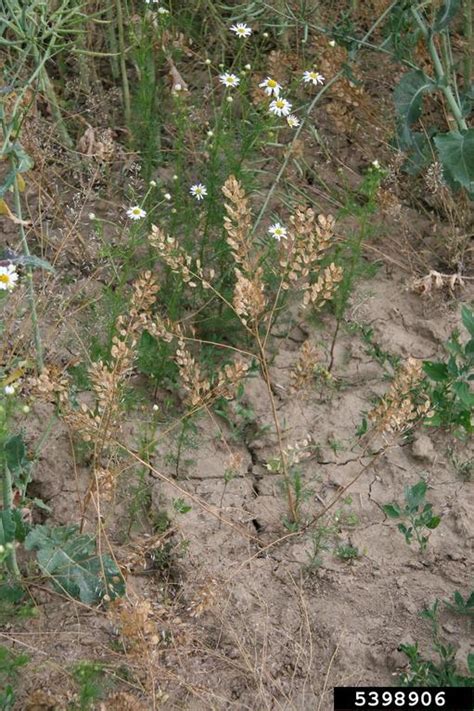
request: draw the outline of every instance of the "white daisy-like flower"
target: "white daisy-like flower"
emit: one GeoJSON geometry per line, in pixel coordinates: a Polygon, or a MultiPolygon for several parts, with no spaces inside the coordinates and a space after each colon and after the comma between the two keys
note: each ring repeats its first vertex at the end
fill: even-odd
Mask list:
{"type": "Polygon", "coordinates": [[[271,236],[278,240],[287,237],[287,230],[284,226],[279,223],[275,223],[269,227],[268,232],[271,236]]]}
{"type": "Polygon", "coordinates": [[[145,217],[147,212],[138,206],[133,206],[127,210],[127,215],[130,219],[135,220],[139,220],[145,217]]]}
{"type": "Polygon", "coordinates": [[[297,128],[300,124],[301,123],[299,119],[293,114],[291,114],[287,116],[287,122],[289,127],[292,128],[297,128]]]}
{"type": "Polygon", "coordinates": [[[201,183],[198,183],[191,186],[190,191],[191,195],[194,197],[199,201],[203,200],[206,195],[207,197],[207,190],[206,186],[201,183]]]}
{"type": "Polygon", "coordinates": [[[159,15],[160,14],[165,15],[169,14],[169,10],[163,7],[159,7],[157,11],[159,15]]]}
{"type": "Polygon", "coordinates": [[[280,84],[275,80],[270,77],[268,77],[258,85],[263,88],[267,96],[273,96],[278,97],[279,93],[282,88],[280,84]]]}
{"type": "Polygon", "coordinates": [[[288,116],[291,112],[292,106],[290,102],[283,98],[279,97],[271,102],[269,107],[269,111],[274,114],[278,116],[288,116]]]}
{"type": "Polygon", "coordinates": [[[219,76],[220,82],[225,86],[229,88],[237,87],[241,81],[235,74],[225,73],[219,76]]]}
{"type": "Polygon", "coordinates": [[[0,290],[6,290],[11,291],[15,286],[18,276],[15,265],[10,264],[9,265],[0,267],[0,290]]]}
{"type": "Polygon", "coordinates": [[[229,28],[233,32],[240,38],[245,38],[249,37],[252,33],[252,29],[247,24],[243,23],[237,23],[229,28]]]}
{"type": "Polygon", "coordinates": [[[15,387],[12,385],[8,385],[4,387],[4,390],[5,394],[10,396],[15,394],[15,387]]]}
{"type": "Polygon", "coordinates": [[[324,84],[325,78],[323,75],[316,71],[305,71],[303,75],[303,81],[306,83],[312,83],[313,85],[324,84]]]}
{"type": "Polygon", "coordinates": [[[380,163],[377,159],[373,161],[372,162],[371,164],[374,169],[379,170],[380,170],[380,163]]]}
{"type": "Polygon", "coordinates": [[[155,4],[159,2],[159,0],[145,0],[145,3],[148,4],[155,4]]]}

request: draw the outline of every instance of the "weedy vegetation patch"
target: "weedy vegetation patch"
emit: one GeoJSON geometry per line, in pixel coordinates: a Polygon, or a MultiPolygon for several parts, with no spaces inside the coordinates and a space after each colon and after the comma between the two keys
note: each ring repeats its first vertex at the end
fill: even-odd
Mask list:
{"type": "Polygon", "coordinates": [[[333,686],[470,686],[473,682],[472,618],[474,334],[473,286],[474,104],[473,6],[471,0],[335,0],[256,0],[246,3],[212,0],[0,0],[0,473],[0,710],[295,709],[331,710],[333,686]]]}

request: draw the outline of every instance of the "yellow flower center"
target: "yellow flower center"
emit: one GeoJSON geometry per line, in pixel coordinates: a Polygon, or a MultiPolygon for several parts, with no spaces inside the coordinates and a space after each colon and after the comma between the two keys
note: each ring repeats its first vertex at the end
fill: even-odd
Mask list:
{"type": "Polygon", "coordinates": [[[268,87],[273,88],[275,88],[277,86],[277,82],[275,80],[269,79],[267,83],[268,87]]]}
{"type": "Polygon", "coordinates": [[[6,274],[1,274],[0,277],[0,282],[1,282],[8,285],[10,282],[10,277],[6,274]]]}

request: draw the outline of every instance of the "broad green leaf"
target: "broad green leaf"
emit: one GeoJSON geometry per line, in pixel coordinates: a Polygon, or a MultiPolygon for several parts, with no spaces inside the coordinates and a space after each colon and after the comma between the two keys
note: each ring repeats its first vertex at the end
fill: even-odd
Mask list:
{"type": "Polygon", "coordinates": [[[453,384],[453,389],[457,396],[461,401],[465,407],[469,408],[474,408],[474,394],[471,392],[467,383],[462,381],[459,381],[453,384]]]}
{"type": "Polygon", "coordinates": [[[90,605],[100,601],[106,593],[112,598],[124,594],[125,588],[123,577],[112,558],[108,555],[97,556],[94,536],[86,534],[78,534],[76,525],[53,528],[46,526],[36,526],[27,536],[24,547],[28,550],[36,550],[38,563],[43,573],[51,578],[56,588],[90,605]]]}
{"type": "Polygon", "coordinates": [[[12,514],[12,509],[2,509],[0,512],[0,544],[2,545],[13,542],[15,539],[16,524],[14,518],[12,514]]]}
{"type": "Polygon", "coordinates": [[[54,268],[47,261],[33,255],[24,256],[26,255],[17,254],[11,250],[7,250],[2,254],[0,254],[0,262],[10,263],[16,265],[28,266],[40,268],[50,271],[54,271],[54,268]]]}
{"type": "Polygon", "coordinates": [[[434,90],[437,85],[420,70],[415,70],[405,74],[395,88],[394,93],[394,99],[397,112],[404,123],[409,126],[416,122],[421,117],[423,95],[434,90]]]}
{"type": "Polygon", "coordinates": [[[470,116],[474,106],[474,84],[471,84],[467,91],[463,92],[460,96],[461,106],[461,111],[464,118],[470,116]]]}
{"type": "Polygon", "coordinates": [[[21,260],[21,264],[35,268],[40,268],[51,272],[55,271],[51,264],[47,261],[33,255],[27,256],[22,256],[21,260]]]}
{"type": "Polygon", "coordinates": [[[457,131],[453,131],[435,136],[434,140],[444,171],[457,185],[465,188],[469,193],[474,194],[474,128],[470,128],[462,133],[457,131]]]}
{"type": "Polygon", "coordinates": [[[415,509],[421,504],[425,496],[427,489],[427,484],[423,479],[416,484],[412,487],[406,489],[405,496],[407,504],[410,508],[415,509]]]}
{"type": "Polygon", "coordinates": [[[19,142],[15,142],[12,146],[9,152],[13,153],[17,161],[16,172],[19,173],[27,172],[29,170],[34,167],[34,162],[32,158],[26,152],[23,147],[19,142]]]}
{"type": "Polygon", "coordinates": [[[441,521],[441,517],[438,515],[439,516],[434,516],[426,523],[426,527],[431,530],[432,530],[438,527],[441,521]]]}
{"type": "Polygon", "coordinates": [[[432,150],[430,142],[426,134],[419,132],[414,132],[405,124],[401,124],[398,128],[395,144],[396,148],[401,151],[406,155],[406,159],[402,169],[411,175],[417,175],[427,166],[432,162],[432,150]]]}
{"type": "Polygon", "coordinates": [[[4,454],[6,463],[10,471],[14,473],[22,469],[27,462],[26,457],[26,450],[23,438],[21,434],[10,437],[5,443],[4,448],[4,454]]]}
{"type": "Polygon", "coordinates": [[[448,374],[447,365],[444,363],[427,361],[423,361],[423,369],[430,379],[436,382],[440,382],[444,381],[448,379],[448,374]]]}
{"type": "Polygon", "coordinates": [[[25,595],[25,590],[13,579],[5,581],[3,579],[0,583],[0,602],[14,604],[20,602],[25,595]]]}
{"type": "Polygon", "coordinates": [[[383,510],[388,517],[393,518],[399,518],[401,514],[401,510],[397,504],[386,504],[388,505],[383,505],[383,510]]]}
{"type": "Polygon", "coordinates": [[[467,306],[463,306],[461,310],[461,315],[463,324],[468,331],[471,337],[474,337],[474,312],[470,310],[467,306]]]}
{"type": "Polygon", "coordinates": [[[0,198],[3,198],[13,184],[14,184],[17,173],[17,170],[10,170],[6,175],[3,182],[0,186],[0,198]]]}
{"type": "Polygon", "coordinates": [[[458,11],[460,7],[460,0],[446,0],[439,9],[436,15],[432,28],[434,32],[439,32],[447,27],[458,11]]]}
{"type": "Polygon", "coordinates": [[[467,658],[467,662],[468,668],[470,673],[474,675],[474,653],[468,653],[467,658]]]}

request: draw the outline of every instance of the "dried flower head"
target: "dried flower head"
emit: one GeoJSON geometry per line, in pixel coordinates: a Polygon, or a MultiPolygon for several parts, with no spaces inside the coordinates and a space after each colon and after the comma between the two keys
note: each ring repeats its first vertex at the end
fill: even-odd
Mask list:
{"type": "Polygon", "coordinates": [[[329,264],[320,275],[315,283],[311,285],[309,289],[305,292],[303,300],[303,305],[311,304],[320,308],[326,302],[332,298],[337,287],[343,278],[343,272],[342,268],[334,263],[329,264]]]}
{"type": "Polygon", "coordinates": [[[424,277],[415,280],[412,285],[412,289],[423,296],[430,294],[433,290],[437,291],[445,289],[452,293],[454,292],[456,288],[462,289],[465,285],[464,279],[461,275],[456,273],[452,274],[442,274],[434,270],[430,270],[430,272],[424,277]]]}
{"type": "Polygon", "coordinates": [[[257,323],[264,312],[267,304],[264,293],[263,275],[263,271],[260,266],[255,271],[251,278],[244,275],[239,269],[235,269],[236,279],[236,283],[234,288],[233,305],[243,324],[253,326],[257,323]]]}
{"type": "Polygon", "coordinates": [[[214,605],[217,598],[219,589],[220,587],[216,579],[211,579],[201,586],[196,592],[188,608],[188,612],[190,613],[190,617],[200,617],[210,608],[214,605]]]}
{"type": "Polygon", "coordinates": [[[420,393],[420,385],[423,378],[422,362],[410,357],[396,375],[387,393],[369,414],[369,418],[374,424],[377,431],[388,433],[399,433],[410,428],[422,417],[429,413],[430,407],[430,402],[426,395],[420,393]]]}
{"type": "Polygon", "coordinates": [[[232,174],[225,182],[221,190],[228,201],[224,204],[227,215],[224,219],[224,227],[228,235],[227,242],[231,249],[234,260],[247,272],[251,267],[250,255],[251,237],[251,214],[247,198],[245,192],[240,184],[232,174]]]}
{"type": "Polygon", "coordinates": [[[152,230],[148,237],[150,244],[156,249],[163,260],[175,273],[179,274],[185,283],[192,288],[196,287],[199,280],[205,289],[210,288],[210,283],[214,277],[214,269],[204,272],[199,259],[195,260],[194,265],[192,258],[179,244],[175,238],[169,236],[162,230],[154,225],[152,225],[152,230]]]}

